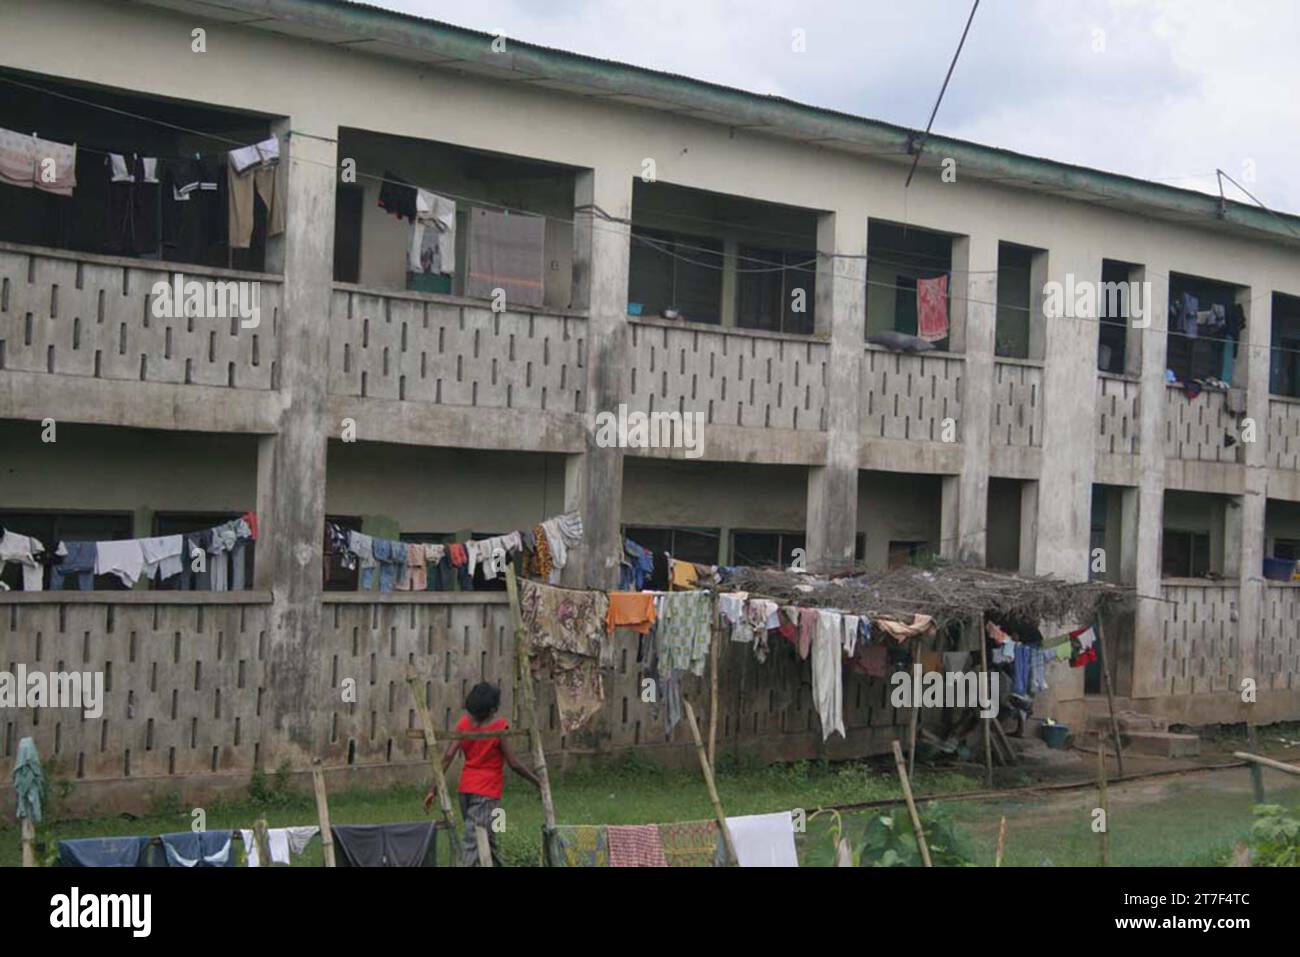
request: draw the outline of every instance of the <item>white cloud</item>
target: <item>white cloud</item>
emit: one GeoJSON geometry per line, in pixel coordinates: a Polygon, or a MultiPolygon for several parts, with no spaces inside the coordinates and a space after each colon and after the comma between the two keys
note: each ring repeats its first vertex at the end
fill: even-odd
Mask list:
{"type": "MultiPolygon", "coordinates": [[[[1300,186],[1292,167],[1300,156],[1300,113],[1296,79],[1300,5],[1286,0],[1071,0],[983,0],[935,125],[936,131],[1026,153],[1214,192],[1220,167],[1274,208],[1300,211],[1300,186]]],[[[519,40],[629,63],[906,125],[923,127],[965,22],[968,6],[948,0],[805,2],[702,2],[695,0],[565,0],[539,5],[513,0],[370,0],[382,6],[486,31],[500,27],[519,40]],[[807,52],[791,50],[792,30],[805,30],[807,52]]]]}

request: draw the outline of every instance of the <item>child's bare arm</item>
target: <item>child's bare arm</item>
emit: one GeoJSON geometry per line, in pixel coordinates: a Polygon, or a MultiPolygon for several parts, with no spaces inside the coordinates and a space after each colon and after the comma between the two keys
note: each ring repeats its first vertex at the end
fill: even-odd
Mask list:
{"type": "Polygon", "coordinates": [[[535,773],[520,762],[506,740],[502,739],[501,746],[504,759],[511,769],[525,779],[529,781],[540,790],[541,784],[540,780],[535,773]]]}

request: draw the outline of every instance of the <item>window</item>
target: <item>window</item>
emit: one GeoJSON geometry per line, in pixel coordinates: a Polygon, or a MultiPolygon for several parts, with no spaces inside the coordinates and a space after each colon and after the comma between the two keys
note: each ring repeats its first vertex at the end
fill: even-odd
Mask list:
{"type": "Polygon", "coordinates": [[[1300,540],[1294,539],[1283,539],[1279,538],[1274,540],[1273,548],[1271,557],[1283,560],[1295,560],[1300,559],[1300,540]]]}
{"type": "Polygon", "coordinates": [[[714,240],[633,226],[629,267],[629,309],[640,308],[640,315],[659,316],[667,309],[675,309],[684,321],[719,324],[721,320],[722,278],[723,261],[721,243],[714,240]]]}
{"type": "Polygon", "coordinates": [[[650,551],[654,557],[654,572],[646,587],[655,590],[667,590],[667,563],[664,557],[665,553],[672,555],[675,559],[713,566],[719,562],[719,529],[649,527],[643,526],[629,526],[624,528],[624,536],[650,551]]]}
{"type": "Polygon", "coordinates": [[[1098,370],[1114,374],[1125,374],[1127,366],[1128,323],[1130,316],[1130,304],[1127,300],[1127,292],[1122,292],[1113,298],[1106,292],[1113,286],[1118,290],[1127,290],[1127,284],[1130,271],[1126,264],[1105,260],[1102,269],[1102,291],[1097,304],[1099,323],[1098,358],[1098,370]]]}
{"type": "Polygon", "coordinates": [[[1236,287],[1186,276],[1171,275],[1169,288],[1170,296],[1169,332],[1167,338],[1167,366],[1180,382],[1211,378],[1221,379],[1231,385],[1237,353],[1237,340],[1244,314],[1236,301],[1236,287]]]}
{"type": "Polygon", "coordinates": [[[1270,393],[1300,399],[1300,298],[1274,294],[1272,305],[1272,336],[1270,360],[1270,393]]]}
{"type": "Polygon", "coordinates": [[[933,552],[933,547],[929,542],[918,540],[908,540],[906,541],[890,541],[888,547],[887,567],[891,570],[902,567],[916,564],[933,552]]]}
{"type": "Polygon", "coordinates": [[[813,333],[815,322],[816,252],[787,251],[742,245],[738,252],[737,271],[738,300],[736,322],[739,327],[806,335],[813,333]]]}
{"type": "Polygon", "coordinates": [[[807,538],[803,532],[740,532],[733,532],[730,564],[741,566],[780,566],[787,567],[794,562],[796,549],[805,550],[807,538]]]}
{"type": "Polygon", "coordinates": [[[1205,576],[1210,570],[1210,536],[1206,533],[1165,530],[1163,535],[1162,556],[1162,576],[1166,578],[1192,578],[1205,576]]]}
{"type": "Polygon", "coordinates": [[[1001,357],[1026,359],[1031,357],[1031,333],[1033,314],[1032,273],[1034,250],[1007,243],[999,243],[998,259],[995,355],[1001,357]]]}
{"type": "MultiPolygon", "coordinates": [[[[216,513],[159,513],[154,516],[153,531],[154,536],[183,535],[187,533],[206,530],[240,517],[240,513],[216,513]]],[[[246,590],[252,588],[256,541],[247,541],[243,550],[244,573],[243,578],[246,590]]],[[[180,575],[152,584],[153,588],[164,590],[180,590],[187,576],[180,575]]],[[[233,555],[224,554],[219,556],[208,555],[205,561],[233,561],[233,555]]],[[[182,561],[188,566],[192,560],[188,554],[182,554],[182,561]]],[[[227,581],[232,581],[228,569],[227,581]]]]}
{"type": "MultiPolygon", "coordinates": [[[[133,516],[129,513],[65,513],[34,511],[32,512],[0,512],[0,523],[6,530],[38,539],[51,554],[60,541],[109,541],[129,539],[133,536],[133,516]]],[[[0,579],[13,590],[22,590],[22,567],[15,563],[7,563],[0,579]]],[[[126,587],[116,575],[99,575],[94,578],[94,590],[122,590],[126,587]]],[[[50,576],[47,568],[44,575],[43,588],[50,588],[50,576]]],[[[70,579],[63,582],[66,589],[76,589],[76,581],[70,579]]]]}

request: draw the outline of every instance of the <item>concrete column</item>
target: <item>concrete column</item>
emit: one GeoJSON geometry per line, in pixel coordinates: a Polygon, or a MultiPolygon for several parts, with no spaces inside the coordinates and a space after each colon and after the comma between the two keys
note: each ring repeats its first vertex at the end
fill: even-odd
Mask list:
{"type": "Polygon", "coordinates": [[[1025,481],[1020,483],[1020,526],[1019,549],[1019,570],[1021,574],[1032,575],[1037,573],[1040,534],[1040,501],[1048,496],[1040,496],[1040,483],[1036,481],[1025,481]]]}
{"type": "MultiPolygon", "coordinates": [[[[1252,303],[1250,287],[1239,291],[1237,299],[1246,312],[1247,334],[1238,351],[1238,370],[1246,362],[1247,418],[1254,421],[1254,441],[1242,443],[1245,465],[1245,488],[1239,511],[1239,565],[1238,648],[1237,679],[1249,677],[1262,684],[1262,676],[1258,674],[1258,645],[1265,614],[1265,584],[1262,571],[1264,555],[1268,476],[1267,453],[1267,426],[1269,413],[1270,349],[1272,330],[1272,296],[1264,294],[1252,303]]],[[[1224,547],[1233,545],[1230,538],[1224,547]]]]}
{"type": "Polygon", "coordinates": [[[959,475],[942,476],[941,483],[941,500],[939,553],[942,558],[950,560],[957,558],[957,547],[959,539],[959,509],[961,485],[961,479],[959,475]]]}
{"type": "Polygon", "coordinates": [[[565,507],[582,513],[585,540],[582,548],[574,550],[563,574],[564,583],[575,587],[616,588],[622,546],[620,530],[621,519],[623,448],[600,448],[595,441],[595,415],[601,412],[617,413],[619,404],[625,400],[624,377],[628,363],[629,331],[626,316],[630,243],[630,227],[600,215],[602,211],[615,220],[629,220],[632,212],[632,172],[614,168],[578,172],[575,185],[574,307],[588,311],[586,343],[587,390],[585,408],[587,415],[587,450],[566,460],[565,507]]]}
{"type": "Polygon", "coordinates": [[[1096,421],[1098,309],[1086,310],[1086,302],[1069,302],[1072,293],[1087,283],[1099,289],[1102,267],[1100,254],[1067,246],[1033,257],[1037,268],[1033,272],[1036,280],[1031,289],[1031,303],[1043,302],[1045,281],[1060,285],[1064,315],[1031,316],[1031,323],[1040,326],[1045,372],[1043,379],[1043,416],[1041,485],[1051,492],[1038,497],[1037,536],[1034,569],[1041,574],[1051,574],[1069,581],[1087,581],[1090,540],[1096,421]]]}
{"type": "MultiPolygon", "coordinates": [[[[1118,570],[1118,578],[1112,579],[1124,584],[1132,584],[1136,582],[1138,574],[1140,488],[1124,488],[1119,492],[1120,504],[1119,532],[1120,548],[1118,570]]],[[[1107,556],[1109,570],[1114,556],[1107,556]]]]}
{"type": "Polygon", "coordinates": [[[1167,267],[1162,263],[1150,263],[1137,272],[1138,281],[1149,283],[1149,296],[1143,296],[1141,316],[1131,321],[1147,324],[1142,330],[1138,436],[1139,479],[1137,512],[1138,532],[1135,586],[1137,594],[1151,597],[1137,598],[1133,655],[1133,697],[1151,697],[1160,691],[1161,604],[1153,599],[1161,595],[1161,558],[1165,480],[1164,430],[1166,401],[1165,373],[1167,349],[1169,285],[1167,267]]]}
{"type": "Polygon", "coordinates": [[[986,558],[994,347],[996,330],[998,240],[993,234],[957,238],[953,243],[954,287],[952,303],[954,326],[959,332],[965,355],[960,433],[964,448],[964,468],[959,478],[956,559],[983,565],[986,558]]]}
{"type": "Polygon", "coordinates": [[[321,627],[322,565],[326,475],[328,335],[333,263],[332,246],[337,152],[334,125],[295,116],[291,136],[288,122],[277,123],[274,130],[281,140],[281,164],[287,164],[282,180],[286,193],[286,233],[268,249],[268,271],[284,271],[283,306],[275,331],[279,345],[278,382],[283,408],[279,433],[259,439],[257,508],[259,527],[254,581],[258,588],[273,591],[271,626],[267,639],[267,685],[262,733],[264,742],[282,742],[283,752],[262,751],[264,764],[273,766],[286,757],[300,766],[314,754],[313,715],[325,690],[314,685],[313,676],[321,670],[312,658],[321,627]]]}
{"type": "Polygon", "coordinates": [[[830,258],[829,252],[864,257],[866,252],[867,218],[860,213],[849,211],[819,215],[817,236],[816,331],[830,336],[827,387],[827,459],[825,465],[810,467],[808,477],[806,537],[809,569],[828,570],[853,565],[857,517],[857,490],[859,459],[859,396],[865,334],[865,258],[830,258]]]}

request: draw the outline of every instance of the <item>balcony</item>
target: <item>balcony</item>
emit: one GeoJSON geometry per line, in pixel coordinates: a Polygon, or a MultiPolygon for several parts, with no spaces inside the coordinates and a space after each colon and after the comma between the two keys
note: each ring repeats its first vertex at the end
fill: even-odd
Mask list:
{"type": "Polygon", "coordinates": [[[1237,692],[1239,640],[1238,623],[1239,587],[1233,583],[1199,579],[1167,579],[1161,586],[1160,623],[1160,677],[1164,691],[1176,695],[1237,692]]]}

